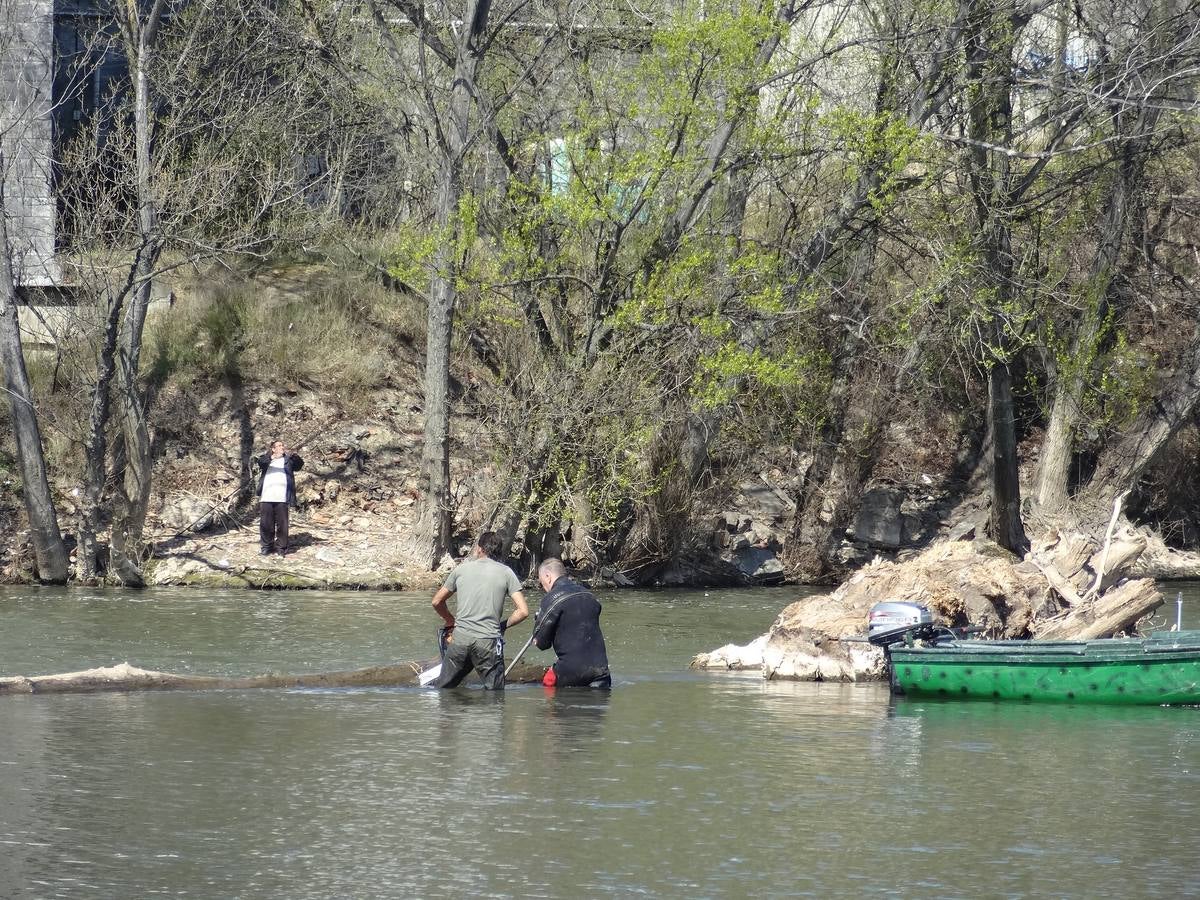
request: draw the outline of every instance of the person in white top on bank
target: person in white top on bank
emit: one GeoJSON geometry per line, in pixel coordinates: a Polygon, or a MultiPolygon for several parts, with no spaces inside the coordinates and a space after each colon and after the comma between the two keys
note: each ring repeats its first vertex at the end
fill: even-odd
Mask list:
{"type": "Polygon", "coordinates": [[[260,473],[258,492],[260,503],[260,554],[265,555],[275,552],[282,556],[288,552],[289,518],[289,508],[295,505],[295,489],[294,472],[303,468],[303,459],[297,454],[288,452],[283,441],[275,439],[270,446],[270,450],[256,458],[260,473]]]}

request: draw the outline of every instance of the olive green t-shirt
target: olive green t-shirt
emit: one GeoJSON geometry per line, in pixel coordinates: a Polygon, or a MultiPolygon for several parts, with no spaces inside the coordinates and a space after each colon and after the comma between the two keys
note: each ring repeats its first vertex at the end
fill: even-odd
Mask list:
{"type": "Polygon", "coordinates": [[[493,639],[499,636],[499,624],[506,597],[522,590],[520,582],[509,567],[491,558],[478,557],[462,562],[449,575],[443,587],[456,593],[455,617],[456,623],[454,635],[456,640],[493,639]]]}

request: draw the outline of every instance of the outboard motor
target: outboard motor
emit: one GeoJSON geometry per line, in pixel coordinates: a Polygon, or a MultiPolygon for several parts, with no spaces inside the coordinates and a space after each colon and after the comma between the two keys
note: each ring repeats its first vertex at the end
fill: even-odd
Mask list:
{"type": "Polygon", "coordinates": [[[903,640],[907,634],[912,633],[916,638],[932,634],[935,624],[934,619],[928,608],[914,602],[885,601],[876,604],[869,610],[867,639],[873,645],[885,647],[903,640]]]}

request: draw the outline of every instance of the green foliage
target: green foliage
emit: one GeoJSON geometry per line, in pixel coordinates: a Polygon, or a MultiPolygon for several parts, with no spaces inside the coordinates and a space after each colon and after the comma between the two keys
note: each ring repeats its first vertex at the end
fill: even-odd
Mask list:
{"type": "Polygon", "coordinates": [[[599,422],[591,433],[559,442],[553,447],[546,468],[547,477],[541,481],[542,491],[531,498],[530,511],[536,521],[570,520],[579,508],[588,509],[593,527],[601,531],[611,531],[618,526],[630,503],[643,504],[658,492],[661,480],[646,470],[645,461],[657,433],[656,422],[611,419],[607,424],[599,422]]]}
{"type": "MultiPolygon", "coordinates": [[[[1143,336],[1129,309],[1101,310],[1108,280],[1089,277],[1092,241],[1115,167],[1114,116],[1081,107],[1076,121],[1052,114],[1044,97],[1008,71],[1020,33],[1002,9],[978,10],[942,73],[929,72],[962,8],[946,0],[896,7],[804,8],[791,26],[778,21],[775,8],[685,3],[629,28],[628,11],[598,8],[586,31],[534,36],[515,28],[487,46],[458,206],[450,217],[434,208],[450,69],[431,51],[417,67],[410,56],[420,36],[323,0],[303,10],[304,40],[280,55],[275,18],[223,34],[194,57],[163,58],[178,83],[199,82],[226,57],[249,103],[286,84],[290,102],[321,117],[243,105],[238,123],[222,111],[226,93],[197,94],[191,104],[164,104],[163,134],[185,132],[190,121],[212,121],[216,142],[181,140],[164,147],[163,166],[183,176],[213,171],[211,186],[171,195],[204,211],[188,234],[207,234],[250,219],[298,158],[340,166],[336,191],[300,189],[297,203],[268,219],[274,234],[332,215],[371,235],[393,291],[377,296],[368,282],[321,274],[311,286],[264,290],[261,282],[216,285],[152,325],[162,377],[195,378],[234,373],[366,389],[389,367],[378,325],[408,340],[420,333],[421,304],[437,277],[451,278],[457,299],[455,365],[471,370],[469,398],[496,429],[501,467],[519,471],[524,438],[552,435],[531,495],[513,502],[546,523],[584,508],[596,528],[615,530],[638,504],[676,511],[692,499],[676,453],[689,416],[741,417],[750,427],[726,430],[721,448],[731,459],[754,453],[767,433],[799,451],[845,411],[830,408],[861,387],[885,395],[893,384],[928,406],[979,407],[985,371],[998,359],[1012,364],[1039,404],[1051,371],[1079,382],[1083,412],[1107,429],[1127,420],[1154,387],[1143,336]],[[988,118],[989,139],[1013,146],[964,146],[973,111],[988,118]],[[339,55],[335,79],[316,78],[314,45],[339,55]],[[934,85],[933,117],[911,121],[918,90],[934,85]],[[965,72],[969,39],[988,52],[979,72],[965,72]],[[707,156],[726,123],[733,126],[714,172],[707,156]],[[497,178],[496,134],[506,137],[506,174],[497,178]],[[1011,128],[1000,122],[1008,89],[1016,111],[1011,128]],[[1060,143],[1050,122],[1078,122],[1060,143]],[[777,37],[780,45],[769,64],[762,49],[777,37]],[[1004,200],[1029,175],[1024,195],[1004,200]]],[[[1189,190],[1195,162],[1186,152],[1155,174],[1177,196],[1189,190]]],[[[1089,69],[1067,98],[1094,96],[1089,69]]],[[[190,9],[175,20],[182,29],[206,10],[190,9]]],[[[1145,228],[1160,214],[1145,194],[1145,228]]]]}
{"type": "Polygon", "coordinates": [[[707,295],[713,288],[714,258],[712,250],[695,246],[685,248],[668,262],[658,265],[646,279],[634,282],[632,297],[617,309],[614,320],[619,327],[663,325],[697,305],[703,306],[707,295]]]}
{"type": "Polygon", "coordinates": [[[773,406],[788,410],[787,416],[794,426],[804,421],[812,422],[821,415],[828,386],[830,359],[815,350],[790,347],[771,357],[757,348],[749,350],[728,342],[700,358],[693,395],[702,407],[719,408],[733,402],[738,393],[747,394],[748,404],[761,412],[773,406]]]}
{"type": "Polygon", "coordinates": [[[820,124],[841,147],[847,162],[847,181],[853,180],[866,171],[875,173],[879,183],[870,194],[869,201],[876,212],[884,213],[899,199],[901,182],[916,175],[910,168],[916,163],[920,163],[925,174],[922,180],[928,182],[934,169],[928,163],[937,161],[940,155],[938,145],[932,137],[911,125],[899,111],[889,110],[870,113],[851,106],[839,106],[820,118],[820,124]]]}
{"type": "Polygon", "coordinates": [[[434,229],[412,222],[404,222],[391,234],[385,258],[385,265],[389,274],[398,281],[423,293],[428,290],[431,262],[438,247],[447,237],[434,229]]]}
{"type": "Polygon", "coordinates": [[[1149,362],[1145,350],[1131,345],[1126,332],[1120,331],[1116,335],[1112,346],[1105,355],[1093,388],[1083,398],[1085,414],[1099,431],[1108,432],[1130,423],[1150,401],[1157,386],[1156,367],[1149,362]]]}

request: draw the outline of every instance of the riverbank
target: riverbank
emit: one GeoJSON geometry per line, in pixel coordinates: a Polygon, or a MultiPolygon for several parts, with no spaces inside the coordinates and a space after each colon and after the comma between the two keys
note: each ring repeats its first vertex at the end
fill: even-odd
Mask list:
{"type": "MultiPolygon", "coordinates": [[[[534,436],[496,412],[497,375],[469,345],[453,356],[450,470],[456,529],[452,549],[434,572],[410,555],[403,540],[413,528],[423,441],[422,313],[416,300],[385,286],[372,273],[301,262],[243,272],[196,275],[170,286],[170,316],[151,317],[148,346],[155,361],[152,418],[156,453],[146,527],[148,584],[252,588],[421,589],[434,586],[480,531],[516,519],[510,561],[524,578],[535,559],[557,554],[595,583],[627,587],[718,587],[817,583],[835,585],[874,560],[902,561],[942,538],[985,533],[988,483],[979,466],[978,435],[970,422],[948,407],[904,409],[871,448],[869,474],[856,475],[748,427],[710,448],[710,470],[701,482],[685,487],[669,482],[677,467],[661,449],[641,460],[643,482],[658,485],[647,495],[626,497],[601,527],[586,495],[556,485],[565,476],[548,471],[522,495],[512,476],[530,454],[534,436]],[[258,556],[254,473],[249,460],[277,437],[297,449],[306,462],[297,479],[299,507],[293,518],[293,553],[285,558],[258,556]],[[540,492],[565,491],[551,519],[542,520],[540,492]]],[[[81,484],[77,397],[87,396],[91,349],[65,346],[30,354],[60,527],[71,547],[78,524],[81,484]]],[[[0,582],[23,583],[36,580],[9,435],[0,436],[0,582]]],[[[1189,578],[1200,574],[1200,558],[1177,556],[1160,540],[1143,576],[1189,578]]],[[[1023,473],[1032,472],[1039,448],[1024,444],[1023,473]]]]}
{"type": "MultiPolygon", "coordinates": [[[[360,263],[275,262],[246,270],[191,273],[160,285],[166,298],[149,320],[146,359],[152,359],[153,484],[144,536],[151,553],[144,576],[148,584],[248,587],[388,588],[429,586],[442,577],[407,554],[403,539],[412,529],[423,443],[423,311],[420,299],[391,287],[360,263]],[[258,557],[251,457],[276,437],[295,447],[306,462],[297,479],[294,554],[284,559],[258,557]]],[[[953,411],[924,409],[890,429],[866,484],[846,483],[840,467],[814,481],[815,456],[753,429],[730,431],[711,447],[709,473],[696,485],[672,484],[677,468],[666,448],[651,446],[627,453],[639,470],[566,485],[562,466],[583,466],[586,460],[560,459],[557,471],[536,472],[528,488],[514,487],[514,473],[528,462],[537,429],[516,415],[494,362],[466,340],[452,358],[451,490],[457,534],[440,571],[465,553],[477,532],[515,517],[510,559],[523,577],[534,559],[556,554],[599,583],[643,587],[767,585],[835,581],[882,553],[886,558],[923,545],[961,520],[958,510],[979,488],[964,477],[974,443],[953,411]],[[630,481],[628,497],[612,499],[613,479],[630,481]],[[548,508],[545,494],[562,493],[548,508]]],[[[87,397],[94,374],[92,347],[64,344],[54,350],[29,353],[59,524],[70,549],[79,526],[82,483],[78,397],[87,397]]],[[[0,582],[33,581],[34,564],[7,434],[0,443],[0,582]]]]}
{"type": "Polygon", "coordinates": [[[214,588],[363,590],[417,590],[436,587],[445,575],[415,566],[400,546],[396,531],[387,531],[384,521],[374,522],[359,516],[356,521],[323,524],[315,520],[314,514],[293,513],[291,524],[291,548],[286,556],[259,554],[257,521],[239,527],[174,539],[159,546],[146,569],[148,583],[163,586],[192,586],[214,588]]]}

